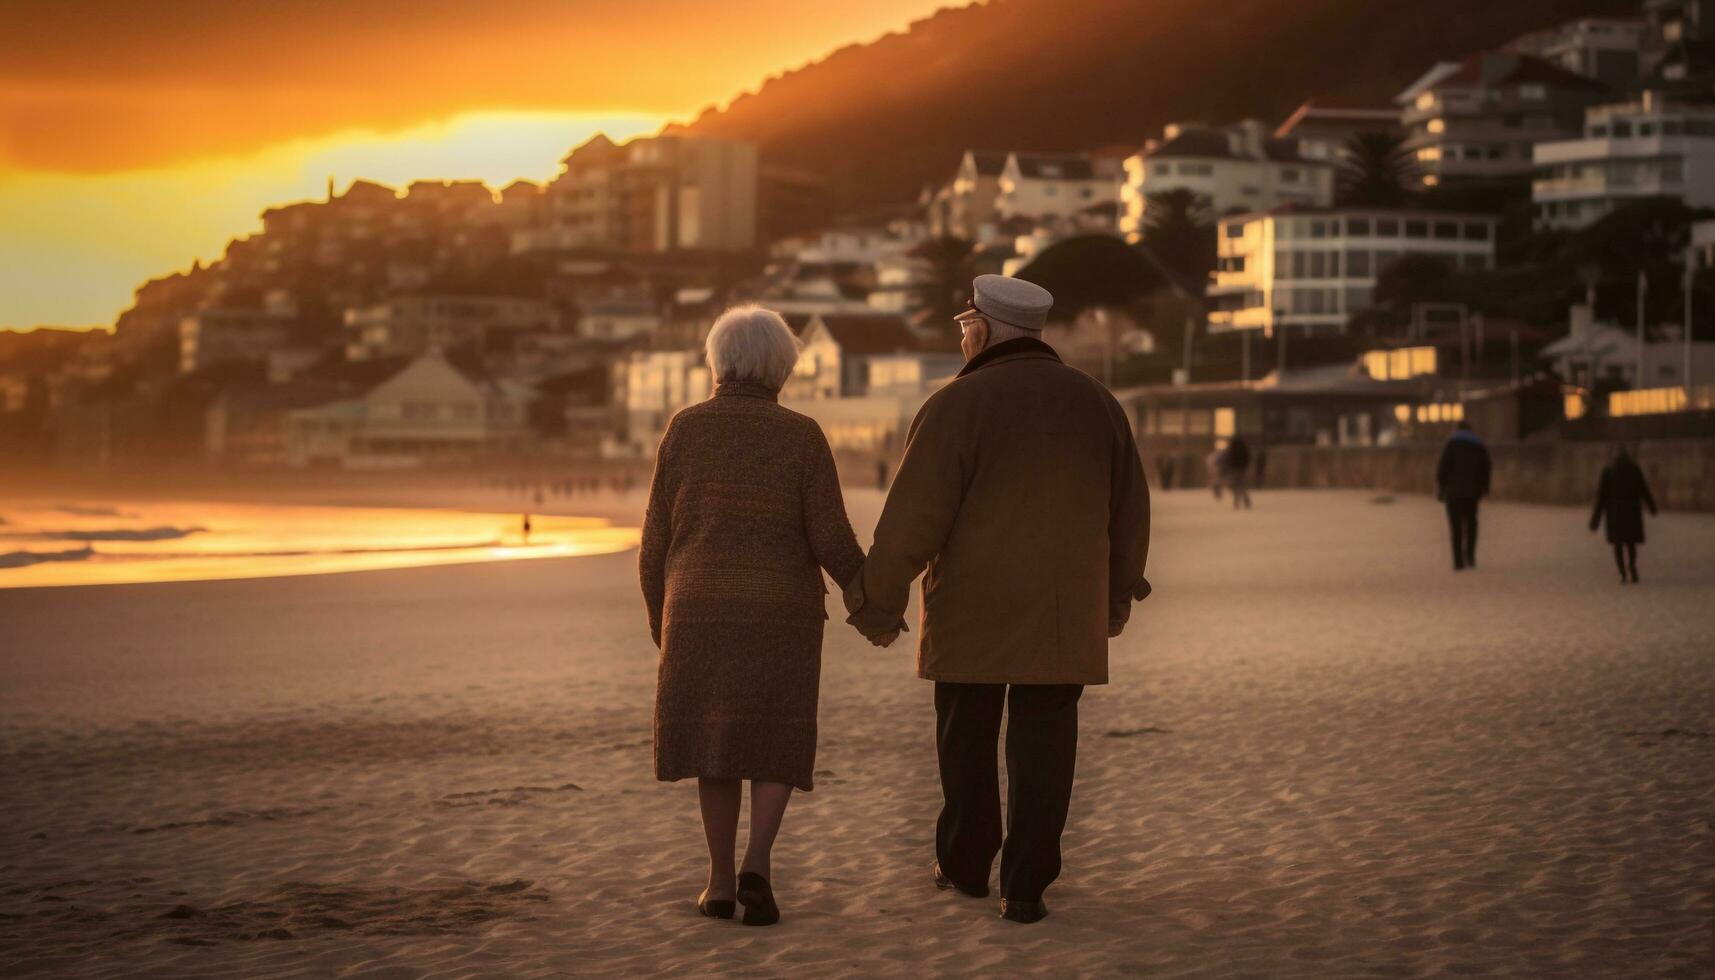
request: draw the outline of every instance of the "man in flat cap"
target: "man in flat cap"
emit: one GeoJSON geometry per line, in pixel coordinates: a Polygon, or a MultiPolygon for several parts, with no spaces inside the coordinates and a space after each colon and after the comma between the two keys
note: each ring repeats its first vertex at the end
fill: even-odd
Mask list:
{"type": "Polygon", "coordinates": [[[849,622],[880,646],[892,642],[908,605],[910,583],[924,570],[918,675],[935,682],[938,757],[944,800],[936,831],[935,884],[974,897],[986,897],[994,858],[1000,853],[1001,915],[1017,922],[1035,922],[1047,914],[1042,895],[1061,870],[1060,840],[1069,809],[1077,742],[1077,704],[1084,686],[1107,683],[1107,642],[1125,627],[1132,601],[1148,594],[1144,573],[1149,531],[1149,495],[1127,416],[1110,393],[1090,376],[1065,365],[1040,337],[1053,299],[1042,287],[1014,278],[984,274],[975,280],[973,302],[957,319],[967,364],[955,379],[928,399],[911,425],[904,453],[863,570],[846,593],[849,622]],[[1007,712],[1006,760],[1009,782],[1004,840],[996,755],[1003,710],[1007,712]]]}

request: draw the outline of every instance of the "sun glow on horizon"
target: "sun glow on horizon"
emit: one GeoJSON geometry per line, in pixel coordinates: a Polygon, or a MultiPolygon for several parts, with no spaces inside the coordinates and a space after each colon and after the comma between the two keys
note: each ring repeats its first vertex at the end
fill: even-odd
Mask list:
{"type": "Polygon", "coordinates": [[[340,191],[359,178],[402,188],[413,180],[478,179],[497,189],[519,178],[540,182],[553,178],[565,153],[599,131],[618,141],[658,131],[670,118],[656,114],[619,112],[480,111],[391,132],[355,128],[332,136],[284,142],[252,154],[203,159],[154,169],[95,174],[0,172],[0,328],[46,325],[110,325],[141,282],[220,258],[229,240],[260,231],[260,212],[275,205],[324,197],[330,176],[340,191]]]}

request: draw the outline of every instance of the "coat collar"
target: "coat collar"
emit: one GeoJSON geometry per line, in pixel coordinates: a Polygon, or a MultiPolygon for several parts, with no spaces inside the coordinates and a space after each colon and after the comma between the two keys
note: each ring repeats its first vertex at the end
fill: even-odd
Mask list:
{"type": "Polygon", "coordinates": [[[757,382],[745,381],[722,381],[717,383],[713,397],[745,397],[778,402],[779,391],[757,382]]]}
{"type": "Polygon", "coordinates": [[[956,377],[962,377],[1002,360],[1017,356],[1047,357],[1059,361],[1060,359],[1054,349],[1041,340],[1031,337],[1018,337],[989,347],[968,361],[956,377]]]}

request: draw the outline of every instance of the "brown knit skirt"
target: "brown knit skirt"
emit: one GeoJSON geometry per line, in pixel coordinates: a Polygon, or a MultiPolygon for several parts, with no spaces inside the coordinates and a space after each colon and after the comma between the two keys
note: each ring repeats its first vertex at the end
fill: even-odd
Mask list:
{"type": "Polygon", "coordinates": [[[692,777],[759,780],[790,784],[804,791],[812,790],[823,622],[675,622],[671,620],[662,645],[654,723],[656,778],[667,782],[692,777]]]}

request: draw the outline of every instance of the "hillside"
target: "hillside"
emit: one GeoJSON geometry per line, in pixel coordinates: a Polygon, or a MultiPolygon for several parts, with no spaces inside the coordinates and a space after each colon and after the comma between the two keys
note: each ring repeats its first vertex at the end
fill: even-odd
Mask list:
{"type": "Polygon", "coordinates": [[[872,43],[842,48],[821,61],[775,78],[720,111],[708,110],[689,127],[691,132],[756,141],[767,163],[825,175],[845,208],[910,199],[927,182],[947,178],[966,147],[1071,150],[1140,142],[1168,121],[1195,119],[1218,123],[1250,115],[1277,122],[1309,96],[1330,103],[1383,103],[1439,59],[1454,59],[1580,15],[1633,15],[1636,0],[1447,0],[1417,4],[1346,0],[992,0],[985,4],[943,11],[872,43]]]}

